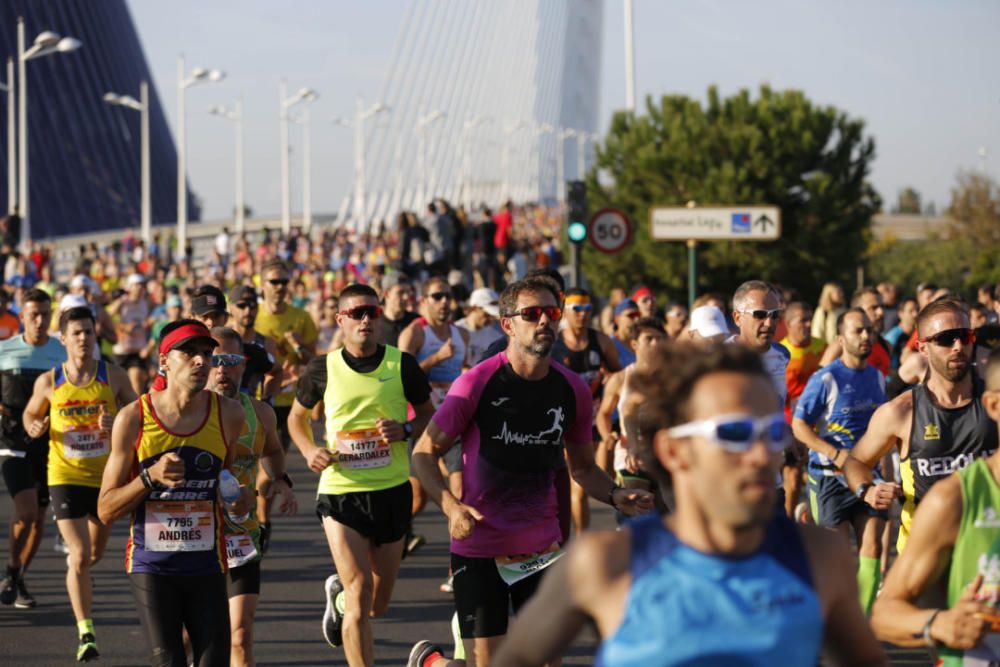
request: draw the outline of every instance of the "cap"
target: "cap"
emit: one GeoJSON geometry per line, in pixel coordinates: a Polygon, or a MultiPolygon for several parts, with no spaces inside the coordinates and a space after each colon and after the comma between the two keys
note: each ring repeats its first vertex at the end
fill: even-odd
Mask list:
{"type": "Polygon", "coordinates": [[[638,309],[636,302],[631,299],[624,299],[615,306],[613,313],[615,317],[630,309],[638,309]]]}
{"type": "Polygon", "coordinates": [[[58,309],[59,313],[63,312],[70,309],[80,307],[90,307],[90,305],[82,295],[74,294],[66,294],[60,301],[58,309]]]}
{"type": "Polygon", "coordinates": [[[85,288],[91,291],[95,291],[96,285],[92,279],[84,274],[77,274],[72,279],[70,283],[70,288],[73,289],[85,288]]]}
{"type": "Polygon", "coordinates": [[[204,339],[211,343],[214,349],[218,344],[211,335],[209,329],[202,323],[193,321],[189,321],[168,332],[161,340],[158,347],[159,353],[164,354],[190,341],[204,339]]]}
{"type": "Polygon", "coordinates": [[[648,296],[651,297],[655,297],[655,293],[648,287],[644,285],[637,288],[632,295],[631,299],[637,302],[643,298],[648,296]]]}
{"type": "Polygon", "coordinates": [[[251,301],[255,303],[258,301],[258,295],[256,290],[253,286],[244,284],[235,286],[230,292],[229,297],[229,303],[239,303],[245,301],[251,301]]]}
{"type": "Polygon", "coordinates": [[[183,302],[180,296],[176,295],[170,295],[166,300],[165,304],[168,308],[172,307],[181,308],[183,307],[183,302]]]}
{"type": "Polygon", "coordinates": [[[725,318],[721,310],[717,307],[713,305],[705,305],[694,309],[691,313],[690,320],[690,329],[698,333],[705,338],[718,335],[729,335],[729,330],[725,318]]]}
{"type": "Polygon", "coordinates": [[[195,315],[205,315],[214,312],[226,312],[226,300],[224,295],[220,289],[211,285],[204,285],[195,290],[199,294],[191,299],[191,312],[195,315]]]}
{"type": "Polygon", "coordinates": [[[134,274],[129,275],[126,281],[126,285],[130,287],[134,285],[141,284],[145,284],[145,279],[142,275],[137,273],[132,273],[134,274]]]}
{"type": "Polygon", "coordinates": [[[481,308],[490,316],[496,318],[500,318],[499,305],[499,295],[492,289],[483,287],[475,290],[471,293],[468,302],[469,307],[476,307],[481,308]]]}

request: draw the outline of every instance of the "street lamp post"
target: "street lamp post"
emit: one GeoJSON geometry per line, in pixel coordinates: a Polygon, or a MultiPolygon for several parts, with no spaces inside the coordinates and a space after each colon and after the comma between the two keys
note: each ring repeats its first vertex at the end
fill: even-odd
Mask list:
{"type": "Polygon", "coordinates": [[[178,125],[177,156],[178,176],[177,191],[178,195],[177,208],[177,241],[178,255],[184,257],[186,253],[187,229],[187,195],[186,172],[186,123],[185,115],[186,89],[202,81],[221,81],[225,76],[223,71],[216,69],[208,70],[204,68],[197,67],[192,70],[190,76],[186,75],[184,56],[180,55],[178,59],[178,125]]]}
{"type": "Polygon", "coordinates": [[[537,175],[536,181],[537,193],[537,198],[540,203],[542,198],[541,169],[541,139],[542,135],[550,132],[556,132],[556,128],[548,123],[544,123],[534,129],[535,141],[533,147],[532,162],[537,175]]]}
{"type": "Polygon", "coordinates": [[[135,100],[132,96],[106,93],[103,98],[106,103],[119,106],[123,106],[140,112],[140,197],[141,201],[140,228],[141,237],[147,248],[152,241],[151,232],[151,201],[150,178],[149,110],[148,89],[148,82],[144,80],[140,83],[140,101],[135,100]]]}
{"type": "Polygon", "coordinates": [[[17,203],[21,220],[21,228],[20,241],[23,246],[31,238],[29,214],[27,97],[26,61],[58,53],[70,53],[80,48],[82,42],[72,37],[63,37],[51,31],[44,31],[37,36],[30,48],[26,49],[25,27],[23,18],[19,16],[17,29],[19,94],[18,101],[18,122],[19,126],[18,159],[19,190],[17,203]]]}
{"type": "Polygon", "coordinates": [[[566,196],[565,187],[565,139],[577,136],[578,132],[571,128],[563,128],[558,131],[556,135],[557,141],[557,198],[559,202],[563,202],[566,196]]]}
{"type": "Polygon", "coordinates": [[[236,134],[235,149],[235,226],[237,236],[242,236],[245,230],[244,170],[243,149],[243,100],[241,96],[236,100],[233,111],[221,106],[214,106],[208,112],[234,121],[236,134]]]}
{"type": "Polygon", "coordinates": [[[522,120],[511,126],[504,128],[505,137],[503,146],[502,159],[503,180],[502,193],[503,202],[509,201],[511,195],[510,190],[510,146],[513,134],[518,130],[531,126],[527,121],[522,120]]]}
{"type": "Polygon", "coordinates": [[[366,198],[366,149],[364,133],[364,121],[380,113],[389,112],[389,107],[380,101],[376,103],[366,110],[362,98],[358,96],[356,104],[356,111],[354,124],[355,134],[355,193],[354,214],[357,220],[358,231],[363,223],[366,230],[370,227],[366,198]]]}
{"type": "Polygon", "coordinates": [[[418,118],[415,128],[418,138],[418,156],[419,160],[418,169],[418,176],[420,184],[420,190],[417,196],[417,200],[416,205],[422,204],[421,200],[434,195],[428,194],[429,185],[427,151],[427,133],[432,125],[446,117],[445,112],[441,110],[436,110],[428,114],[418,118]]]}
{"type": "Polygon", "coordinates": [[[8,213],[13,213],[17,202],[17,192],[16,115],[14,62],[13,58],[7,57],[6,82],[0,85],[0,91],[6,92],[7,100],[7,112],[8,118],[7,139],[8,197],[8,213]]]}
{"type": "Polygon", "coordinates": [[[469,148],[470,139],[472,131],[477,127],[484,124],[492,122],[493,118],[489,116],[481,115],[473,119],[466,121],[463,125],[462,150],[462,184],[461,191],[463,196],[461,198],[466,207],[466,211],[471,210],[473,204],[472,200],[471,181],[473,177],[471,159],[469,148]]]}
{"type": "Polygon", "coordinates": [[[290,181],[289,150],[289,110],[298,103],[305,101],[311,102],[318,98],[318,94],[310,88],[300,88],[292,97],[287,96],[287,82],[283,78],[279,85],[280,111],[282,187],[282,232],[286,237],[290,234],[291,226],[290,181]]]}

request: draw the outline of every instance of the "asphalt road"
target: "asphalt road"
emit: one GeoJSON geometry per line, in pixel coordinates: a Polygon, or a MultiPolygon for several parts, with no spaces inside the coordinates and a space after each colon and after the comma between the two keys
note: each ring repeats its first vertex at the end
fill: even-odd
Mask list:
{"type": "MultiPolygon", "coordinates": [[[[271,550],[264,560],[261,600],[257,616],[255,649],[258,662],[263,665],[346,665],[342,650],[329,647],[322,638],[320,623],[324,609],[323,582],[333,571],[330,555],[317,518],[312,510],[317,477],[306,469],[297,453],[289,459],[301,512],[295,517],[276,516],[271,550]]],[[[450,597],[437,589],[447,573],[448,551],[445,522],[436,507],[431,506],[415,520],[416,531],[428,537],[428,543],[404,562],[388,615],[373,622],[376,661],[378,665],[404,666],[412,644],[421,639],[429,639],[450,649],[450,618],[453,610],[450,597]]],[[[44,541],[25,581],[39,604],[31,611],[0,606],[0,665],[66,665],[75,664],[76,630],[64,583],[65,556],[54,551],[55,524],[47,521],[44,541]]],[[[95,590],[94,617],[102,657],[101,665],[148,665],[146,640],[134,611],[133,599],[123,565],[127,521],[115,524],[105,559],[94,569],[95,590]]],[[[596,640],[587,630],[565,655],[565,665],[591,665],[596,640]]],[[[924,650],[890,650],[894,665],[930,665],[924,650]]],[[[612,513],[600,503],[592,503],[595,527],[612,527],[612,513]]],[[[5,536],[11,512],[9,497],[4,488],[0,497],[0,525],[5,536]]]]}

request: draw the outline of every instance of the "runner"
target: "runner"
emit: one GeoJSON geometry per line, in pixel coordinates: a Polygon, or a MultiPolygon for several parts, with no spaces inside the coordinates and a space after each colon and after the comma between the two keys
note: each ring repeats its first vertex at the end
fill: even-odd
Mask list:
{"type": "Polygon", "coordinates": [[[282,373],[281,365],[278,361],[278,350],[275,341],[255,330],[255,322],[259,309],[258,295],[256,289],[249,285],[238,285],[232,289],[228,300],[229,314],[229,325],[241,335],[244,345],[243,352],[247,359],[240,386],[240,391],[269,403],[281,387],[282,373]]]}
{"type": "MultiPolygon", "coordinates": [[[[274,411],[269,405],[240,392],[240,384],[247,363],[243,353],[244,342],[237,331],[225,327],[215,327],[211,332],[218,346],[212,356],[212,368],[206,389],[241,402],[247,429],[236,441],[237,446],[232,468],[235,476],[241,485],[265,498],[272,498],[276,492],[281,494],[280,511],[293,515],[297,510],[297,502],[291,490],[293,484],[285,471],[285,456],[278,440],[274,411]]],[[[224,527],[229,580],[229,610],[231,625],[231,665],[247,666],[256,665],[253,652],[254,622],[260,591],[262,549],[260,543],[260,526],[252,508],[245,521],[239,523],[227,514],[224,519],[224,527]]]]}
{"type": "MultiPolygon", "coordinates": [[[[596,464],[593,453],[591,392],[580,377],[550,359],[561,313],[558,294],[549,279],[532,278],[510,284],[500,298],[501,324],[511,341],[507,351],[486,360],[458,379],[415,448],[414,465],[423,486],[449,519],[455,603],[464,653],[474,656],[473,665],[488,667],[507,629],[509,606],[517,612],[534,592],[545,568],[561,556],[562,533],[557,512],[556,470],[564,466],[563,451],[567,451],[572,475],[588,494],[630,514],[653,508],[650,492],[620,489],[596,464]],[[459,437],[464,463],[463,494],[460,501],[444,487],[437,472],[438,461],[459,437]]],[[[437,648],[421,641],[414,647],[408,664],[429,667],[446,662],[437,648]]]]}
{"type": "Polygon", "coordinates": [[[88,306],[66,310],[60,315],[59,328],[67,353],[67,362],[39,376],[23,415],[24,429],[32,439],[49,431],[49,451],[47,480],[59,531],[68,548],[66,586],[77,625],[79,642],[76,655],[77,661],[87,661],[100,657],[91,612],[93,591],[90,570],[103,557],[111,526],[100,522],[97,512],[97,502],[103,471],[109,452],[109,438],[114,417],[120,408],[136,399],[128,374],[118,366],[93,359],[96,342],[96,319],[88,306]]]}
{"type": "Polygon", "coordinates": [[[467,357],[470,364],[476,364],[494,342],[507,339],[498,323],[499,317],[499,295],[493,290],[489,288],[478,288],[471,293],[464,317],[455,322],[456,326],[467,331],[469,335],[469,349],[467,357]]]}
{"type": "MultiPolygon", "coordinates": [[[[924,497],[912,521],[908,547],[897,559],[876,602],[871,621],[878,638],[900,646],[927,646],[943,659],[935,664],[945,667],[960,667],[964,665],[993,665],[1000,662],[997,627],[998,590],[1000,586],[1000,523],[996,508],[1000,506],[1000,455],[993,453],[987,458],[981,458],[936,484],[924,497]],[[947,600],[944,606],[928,609],[919,598],[943,584],[947,586],[947,600]]],[[[982,396],[983,408],[993,421],[1000,420],[1000,353],[993,352],[986,368],[986,389],[982,396]]]]}
{"type": "MultiPolygon", "coordinates": [[[[867,362],[888,377],[891,365],[891,349],[881,336],[884,329],[884,309],[882,303],[882,297],[874,287],[866,286],[857,290],[852,297],[851,308],[863,308],[872,324],[874,334],[872,351],[867,362]]],[[[820,363],[821,366],[826,366],[841,355],[842,350],[835,339],[826,350],[820,363]]]]}
{"type": "Polygon", "coordinates": [[[8,491],[13,499],[14,511],[9,530],[7,573],[0,585],[0,603],[25,608],[35,607],[35,600],[25,587],[24,576],[41,542],[46,511],[49,504],[49,491],[47,481],[47,463],[49,447],[46,432],[31,438],[25,431],[21,416],[31,394],[35,380],[42,374],[66,361],[66,353],[62,344],[48,333],[52,310],[50,296],[41,290],[29,289],[23,294],[20,318],[25,332],[0,342],[0,446],[3,450],[2,474],[8,491]]]}
{"type": "Polygon", "coordinates": [[[201,322],[208,328],[224,325],[228,317],[226,299],[222,291],[217,286],[205,284],[198,287],[191,295],[190,308],[191,318],[201,322]]]}
{"type": "Polygon", "coordinates": [[[373,639],[368,616],[380,616],[387,610],[403,553],[403,542],[411,522],[412,488],[408,480],[410,466],[407,439],[421,433],[433,410],[427,378],[412,355],[376,343],[373,325],[382,312],[374,289],[356,283],[341,290],[338,324],[344,333],[344,347],[311,360],[299,383],[289,422],[292,439],[314,472],[321,473],[316,504],[337,572],[325,582],[327,605],[322,624],[325,639],[334,647],[343,644],[347,662],[354,667],[374,664],[373,639]],[[315,445],[309,413],[321,400],[324,405],[328,445],[315,445]],[[407,423],[407,402],[415,407],[416,417],[407,423]]]}
{"type": "Polygon", "coordinates": [[[839,315],[838,341],[843,351],[840,358],[811,376],[796,406],[791,426],[796,439],[809,448],[809,496],[812,515],[818,525],[840,531],[848,537],[853,527],[859,554],[857,581],[861,604],[866,615],[870,614],[880,578],[881,536],[888,518],[887,512],[874,509],[856,497],[847,487],[840,469],[860,437],[867,429],[873,413],[885,400],[885,377],[867,362],[873,343],[873,332],[870,320],[861,308],[852,308],[839,315]]]}
{"type": "MultiPolygon", "coordinates": [[[[383,300],[383,314],[376,322],[375,327],[377,344],[397,346],[400,334],[411,322],[419,317],[418,313],[414,312],[415,300],[415,294],[413,285],[405,275],[397,272],[387,276],[382,280],[383,300]]],[[[334,347],[342,342],[342,334],[334,339],[334,347]]]]}
{"type": "Polygon", "coordinates": [[[786,373],[789,356],[788,350],[774,341],[776,326],[782,314],[779,295],[770,284],[759,280],[750,280],[739,286],[733,295],[733,320],[739,332],[726,340],[727,343],[742,343],[760,355],[765,369],[771,377],[776,390],[784,405],[787,392],[786,373]]]}
{"type": "Polygon", "coordinates": [[[721,342],[731,335],[722,310],[717,305],[703,305],[695,308],[691,313],[688,334],[690,341],[698,344],[703,343],[707,344],[721,342]]]}
{"type": "Polygon", "coordinates": [[[903,499],[897,550],[902,553],[907,541],[914,510],[932,485],[952,472],[968,465],[976,458],[987,456],[998,448],[997,430],[981,404],[984,383],[970,371],[974,338],[964,306],[957,301],[946,299],[928,305],[918,315],[919,353],[929,364],[929,379],[880,407],[872,418],[866,433],[853,449],[843,468],[848,485],[857,496],[878,510],[886,510],[899,494],[903,499]],[[901,461],[902,488],[893,482],[873,482],[873,469],[884,456],[898,448],[901,461]]]}
{"type": "Polygon", "coordinates": [[[636,385],[647,398],[639,413],[639,447],[651,464],[649,470],[661,484],[671,477],[677,505],[673,515],[648,514],[619,531],[585,533],[552,570],[515,624],[494,661],[505,667],[542,664],[556,657],[585,626],[592,622],[603,640],[595,664],[608,666],[729,665],[772,665],[814,667],[824,649],[824,660],[848,666],[889,664],[856,605],[849,550],[840,535],[810,526],[796,526],[774,508],[776,499],[773,483],[789,434],[773,384],[758,355],[741,346],[714,345],[695,355],[687,345],[662,346],[654,372],[642,375],[636,385]]]}
{"type": "Polygon", "coordinates": [[[145,286],[145,280],[141,274],[130,274],[126,281],[126,293],[125,297],[112,303],[107,310],[116,320],[117,342],[112,348],[117,365],[126,370],[135,395],[144,392],[149,379],[149,363],[144,354],[150,341],[151,309],[145,286]]]}
{"type": "Polygon", "coordinates": [[[627,298],[618,302],[613,311],[614,319],[615,333],[612,340],[617,349],[619,362],[623,367],[635,362],[635,358],[629,343],[633,336],[634,325],[640,314],[637,304],[632,300],[627,298]]]}
{"type": "Polygon", "coordinates": [[[126,515],[131,515],[130,537],[126,550],[125,567],[131,582],[137,611],[148,638],[153,665],[187,665],[181,628],[188,630],[195,665],[202,667],[230,664],[230,624],[226,587],[227,562],[222,530],[222,511],[237,517],[248,512],[252,498],[245,488],[236,503],[223,509],[216,482],[223,468],[232,470],[237,438],[244,427],[245,416],[241,404],[205,390],[215,343],[205,325],[193,320],[180,320],[165,327],[159,347],[159,364],[166,374],[166,388],[146,394],[121,410],[112,428],[110,456],[104,472],[98,506],[101,521],[107,524],[126,515]]]}
{"type": "MultiPolygon", "coordinates": [[[[579,376],[590,389],[595,408],[599,405],[606,377],[621,370],[617,349],[611,338],[591,327],[593,308],[589,292],[580,288],[570,288],[565,295],[564,325],[560,330],[553,348],[552,356],[579,376]]],[[[571,485],[571,508],[574,527],[578,534],[590,526],[590,509],[588,496],[580,485],[574,482],[571,485]]],[[[592,431],[598,465],[609,474],[613,473],[612,460],[613,442],[604,439],[596,428],[592,431]]],[[[641,288],[637,293],[643,290],[648,293],[643,296],[651,301],[652,293],[646,288],[641,288]]],[[[633,326],[630,330],[634,335],[637,331],[633,326]]],[[[628,351],[634,355],[633,348],[628,351]]]]}

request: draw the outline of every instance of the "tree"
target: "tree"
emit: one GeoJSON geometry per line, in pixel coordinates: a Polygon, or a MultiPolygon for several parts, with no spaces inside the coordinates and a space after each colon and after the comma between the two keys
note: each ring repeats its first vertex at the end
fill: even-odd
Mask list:
{"type": "Polygon", "coordinates": [[[686,244],[650,241],[647,221],[652,206],[681,206],[693,200],[701,204],[774,204],[782,211],[782,240],[772,243],[732,242],[699,243],[699,290],[729,291],[748,278],[760,278],[799,288],[805,296],[815,298],[824,281],[850,280],[867,247],[871,215],[880,208],[880,199],[866,179],[874,152],[874,140],[863,135],[863,123],[832,107],[816,107],[800,91],[775,92],[763,85],[755,101],[746,89],[723,101],[714,87],[709,87],[707,105],[684,96],[663,96],[658,103],[647,97],[645,115],[616,112],[603,145],[598,147],[596,165],[587,178],[591,210],[612,205],[628,213],[637,229],[630,246],[617,255],[606,256],[587,246],[584,251],[584,269],[591,284],[601,294],[616,286],[628,287],[640,282],[681,295],[687,279],[686,244]]]}
{"type": "Polygon", "coordinates": [[[952,199],[946,213],[954,222],[949,238],[962,244],[961,264],[969,271],[964,287],[969,288],[987,282],[1000,282],[1000,213],[1000,189],[995,181],[988,176],[978,172],[965,171],[959,173],[956,186],[952,190],[952,199]]]}
{"type": "Polygon", "coordinates": [[[922,211],[921,194],[912,187],[907,187],[898,192],[898,197],[897,204],[891,212],[901,214],[919,215],[922,211]]]}

